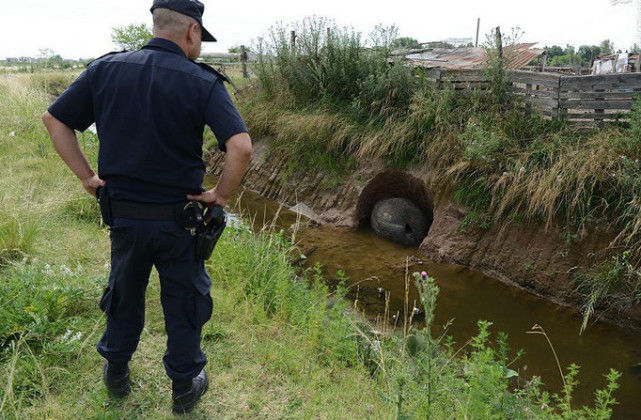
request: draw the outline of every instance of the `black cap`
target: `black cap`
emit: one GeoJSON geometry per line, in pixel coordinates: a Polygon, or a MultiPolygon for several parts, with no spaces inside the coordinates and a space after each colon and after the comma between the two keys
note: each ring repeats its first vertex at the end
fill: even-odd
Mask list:
{"type": "Polygon", "coordinates": [[[197,0],[154,0],[153,4],[150,10],[153,14],[154,10],[158,8],[166,8],[188,16],[194,18],[200,24],[202,31],[202,42],[215,42],[217,41],[210,32],[205,29],[202,23],[202,16],[205,8],[204,4],[197,0]]]}

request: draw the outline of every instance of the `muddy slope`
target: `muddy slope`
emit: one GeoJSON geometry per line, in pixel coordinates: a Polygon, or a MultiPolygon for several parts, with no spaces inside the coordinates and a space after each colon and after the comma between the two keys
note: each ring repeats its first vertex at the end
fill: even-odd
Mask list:
{"type": "MultiPolygon", "coordinates": [[[[453,203],[448,192],[439,189],[438,184],[427,171],[421,168],[414,168],[403,171],[385,167],[381,162],[371,162],[361,167],[347,180],[340,185],[332,186],[322,173],[294,174],[285,181],[282,174],[285,167],[284,160],[268,155],[268,139],[254,141],[254,154],[243,183],[244,187],[263,196],[280,202],[292,209],[320,223],[327,223],[346,228],[355,228],[367,222],[374,204],[383,198],[400,197],[411,199],[433,218],[432,225],[420,248],[426,257],[437,262],[457,264],[476,270],[506,283],[522,288],[566,306],[577,308],[582,304],[580,298],[573,290],[572,277],[604,257],[605,250],[613,237],[611,232],[600,231],[586,232],[580,238],[569,241],[560,229],[514,223],[482,230],[478,228],[461,229],[461,223],[469,211],[453,203]]],[[[637,308],[599,308],[598,314],[602,319],[622,325],[641,329],[641,310],[637,308]]],[[[220,175],[224,158],[222,153],[215,151],[209,156],[208,171],[215,175],[220,175]]]]}

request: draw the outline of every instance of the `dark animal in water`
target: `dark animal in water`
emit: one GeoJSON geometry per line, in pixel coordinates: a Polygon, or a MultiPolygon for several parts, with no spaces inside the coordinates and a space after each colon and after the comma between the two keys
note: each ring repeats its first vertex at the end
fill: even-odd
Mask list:
{"type": "Polygon", "coordinates": [[[370,219],[371,225],[375,233],[379,236],[397,243],[413,246],[418,246],[427,235],[431,222],[430,218],[424,214],[418,206],[410,200],[403,198],[389,198],[378,202],[374,207],[370,219]]]}

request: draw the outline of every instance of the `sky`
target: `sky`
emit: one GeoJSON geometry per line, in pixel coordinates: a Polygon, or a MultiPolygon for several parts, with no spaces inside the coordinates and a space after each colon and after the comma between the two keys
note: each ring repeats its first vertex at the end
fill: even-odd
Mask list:
{"type": "MultiPolygon", "coordinates": [[[[250,45],[276,22],[290,22],[314,15],[332,18],[340,25],[351,26],[366,35],[378,24],[397,25],[401,36],[410,36],[421,42],[475,36],[477,18],[481,18],[481,42],[492,27],[500,25],[504,34],[513,27],[520,27],[524,34],[522,42],[539,42],[540,47],[553,44],[566,45],[597,44],[606,37],[613,41],[617,49],[627,50],[635,42],[638,7],[635,3],[612,5],[610,0],[539,0],[535,1],[463,0],[419,1],[339,0],[306,1],[276,0],[266,1],[244,0],[237,1],[201,0],[205,3],[204,26],[218,38],[218,43],[203,43],[203,52],[222,52],[233,46],[243,44],[250,45]]],[[[0,58],[23,56],[38,56],[41,49],[48,48],[67,58],[89,58],[101,55],[116,49],[111,40],[111,28],[132,23],[146,23],[151,26],[150,0],[0,0],[0,58]]]]}

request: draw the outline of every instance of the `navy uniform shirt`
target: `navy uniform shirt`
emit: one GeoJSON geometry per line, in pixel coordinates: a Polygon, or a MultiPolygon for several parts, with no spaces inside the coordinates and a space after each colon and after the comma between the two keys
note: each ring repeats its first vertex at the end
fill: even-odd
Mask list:
{"type": "Polygon", "coordinates": [[[206,66],[190,61],[176,43],[160,38],[154,38],[139,51],[110,54],[91,63],[79,78],[47,109],[54,117],[75,130],[83,131],[95,122],[99,139],[98,176],[107,182],[110,195],[115,199],[157,203],[170,203],[185,200],[187,194],[196,194],[203,191],[201,186],[205,171],[202,153],[204,124],[209,125],[217,138],[219,148],[225,152],[225,142],[233,135],[248,131],[223,84],[222,76],[206,66]]]}

